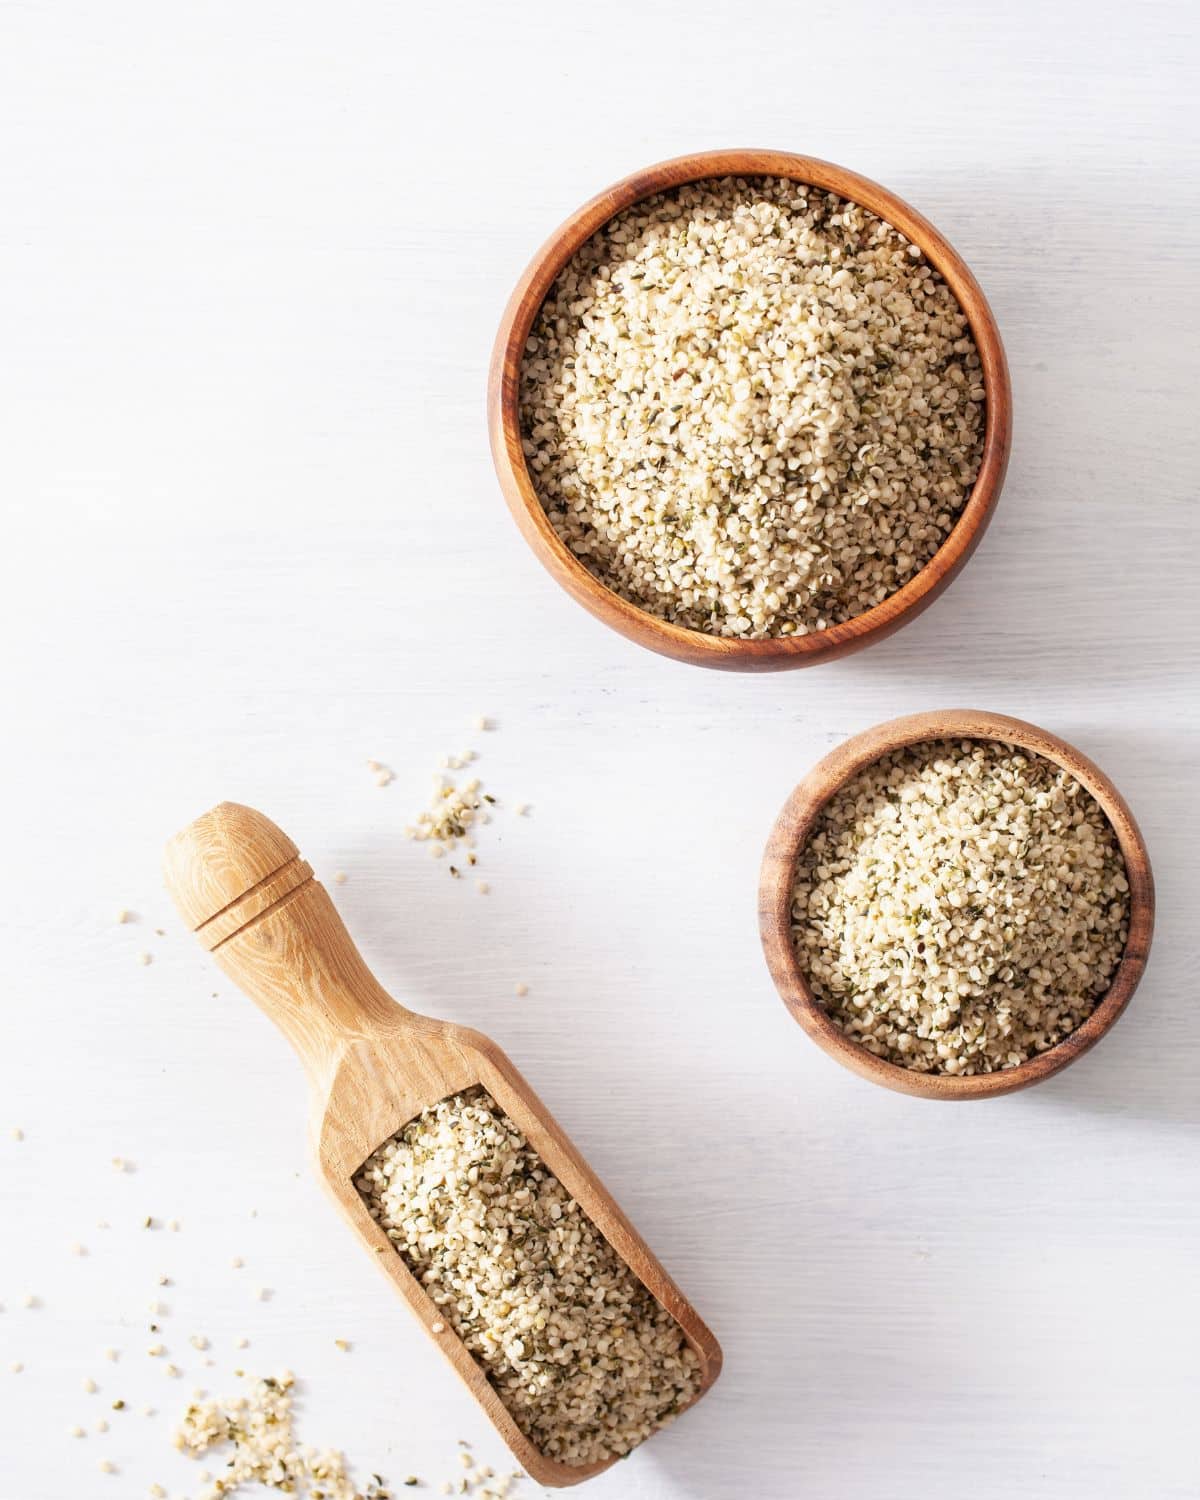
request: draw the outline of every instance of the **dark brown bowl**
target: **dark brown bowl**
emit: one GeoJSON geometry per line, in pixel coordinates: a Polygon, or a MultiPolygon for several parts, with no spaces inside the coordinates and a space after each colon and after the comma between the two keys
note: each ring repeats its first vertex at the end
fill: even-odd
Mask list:
{"type": "Polygon", "coordinates": [[[1097,1043],[1122,1015],[1145,970],[1154,927],[1155,900],[1153,879],[1145,843],[1129,808],[1109,778],[1077,749],[1045,730],[1021,720],[983,711],[960,709],[916,714],[888,721],[851,738],[819,762],[796,787],[776,820],[764,854],[759,887],[759,927],[767,963],[784,1003],[809,1036],[829,1055],[862,1077],[896,1091],[925,1098],[962,1099],[990,1097],[1023,1089],[1058,1073],[1097,1043]],[[823,806],[854,776],[889,752],[932,739],[992,740],[1026,749],[1063,767],[1091,793],[1114,828],[1125,863],[1130,889],[1130,919],[1127,946],[1108,990],[1084,1023],[1055,1046],[1016,1066],[983,1075],[961,1076],[917,1072],[876,1057],[841,1031],[816,999],[801,968],[790,930],[795,863],[823,806]]]}
{"type": "Polygon", "coordinates": [[[506,501],[530,547],[560,585],[599,620],[646,648],[691,664],[741,671],[779,670],[809,665],[853,652],[887,636],[923,611],[957,575],[984,533],[1003,484],[1011,439],[1011,389],[1003,346],[991,310],[968,267],[932,224],[887,189],[842,167],[813,158],[763,150],[728,150],[699,153],[670,160],[630,175],[592,199],[568,219],[540,249],[515,288],[501,321],[491,362],[488,397],[489,432],[494,462],[506,501]],[[784,177],[838,194],[883,218],[914,242],[950,286],[967,317],[982,361],[986,406],[984,445],[980,469],[971,493],[949,536],[923,570],[882,603],[847,621],[807,635],[748,640],[714,636],[662,621],[621,598],[597,579],[556,535],[535,491],[522,450],[519,414],[520,364],[530,329],[553,282],[578,249],[603,225],[632,204],[682,184],[728,176],[784,177]]]}

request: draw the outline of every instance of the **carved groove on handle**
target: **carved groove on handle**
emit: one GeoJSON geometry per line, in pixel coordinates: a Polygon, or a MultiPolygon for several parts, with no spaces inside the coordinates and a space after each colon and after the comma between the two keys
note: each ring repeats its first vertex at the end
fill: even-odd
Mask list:
{"type": "Polygon", "coordinates": [[[197,935],[210,953],[278,905],[313,878],[313,872],[309,863],[297,856],[264,878],[197,928],[197,935]]]}

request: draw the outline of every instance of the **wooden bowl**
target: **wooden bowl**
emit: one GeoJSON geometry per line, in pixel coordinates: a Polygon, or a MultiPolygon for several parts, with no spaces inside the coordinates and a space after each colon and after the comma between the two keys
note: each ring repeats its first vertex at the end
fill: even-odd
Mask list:
{"type": "Polygon", "coordinates": [[[777,670],[803,666],[845,655],[885,637],[926,609],[958,573],[984,533],[1004,479],[1011,437],[1011,390],[1004,351],[995,321],[979,286],[961,258],[933,226],[905,202],[877,184],[842,167],[812,158],[765,150],[728,150],[700,153],[669,160],[626,177],[585,204],[564,223],[540,249],[515,288],[500,324],[490,367],[488,399],[489,434],[494,462],[505,498],[528,544],[558,583],[593,615],[641,646],[688,663],[731,670],[777,670]],[[611,218],[638,201],[685,183],[726,176],[784,177],[836,193],[874,212],[916,243],[952,289],[968,319],[982,362],[986,400],[984,448],[978,477],[952,531],[928,564],[896,593],[853,619],[807,635],[749,640],[720,637],[668,623],[627,602],[596,578],[557,536],[537,496],[522,450],[519,415],[519,376],[524,347],[535,317],[557,276],[580,247],[611,218]]]}
{"type": "Polygon", "coordinates": [[[1155,903],[1153,879],[1144,840],[1126,803],[1108,777],[1074,747],[1044,729],[1018,719],[977,710],[953,709],[900,717],[856,735],[821,760],[794,790],[776,820],[764,855],[759,888],[759,927],[768,966],[785,1005],[811,1038],[833,1058],[866,1079],[902,1093],[936,1099],[964,1099],[990,1097],[1023,1089],[1060,1071],[1094,1046],[1122,1014],[1144,972],[1153,932],[1155,903]],[[1128,942],[1109,988],[1085,1022],[1055,1046],[1017,1066],[987,1074],[964,1076],[920,1073],[876,1057],[838,1028],[816,999],[801,968],[791,935],[792,888],[796,861],[817,816],[829,799],[858,773],[890,751],[937,738],[1000,741],[1035,753],[1068,770],[1096,799],[1117,835],[1131,891],[1128,942]]]}

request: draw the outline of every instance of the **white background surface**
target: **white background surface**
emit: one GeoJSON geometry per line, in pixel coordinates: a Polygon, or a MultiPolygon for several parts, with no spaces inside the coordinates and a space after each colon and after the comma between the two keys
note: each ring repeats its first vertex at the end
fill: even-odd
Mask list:
{"type": "Polygon", "coordinates": [[[1200,1030],[1195,981],[1197,667],[1197,133],[1188,91],[1200,59],[1188,4],[909,3],[498,5],[22,2],[0,7],[0,493],[3,528],[4,1041],[0,1054],[0,1498],[24,1500],[193,1493],[196,1474],[168,1448],[169,1417],[193,1384],[232,1389],[231,1368],[293,1365],[306,1383],[301,1432],[395,1478],[451,1474],[458,1436],[499,1462],[501,1445],[329,1209],[307,1170],[301,1075],[281,1038],[180,929],[158,885],[165,836],[223,796],[267,809],[327,878],[369,961],[402,1000],[492,1032],[535,1083],[723,1340],[727,1373],[703,1406],[588,1491],[597,1500],[960,1500],[1197,1496],[1200,1030]],[[886,182],[930,216],[965,254],[993,303],[1013,366],[1017,430],[1008,486],[984,546],[946,598],[897,638],[842,664],[758,680],[706,674],[640,653],[586,617],[540,571],[501,506],[482,416],[487,354],[504,299],[530,253],[569,210],[623,172],[689,148],[758,143],[830,157],[886,182]],[[1160,882],[1160,926],[1148,977],[1120,1028],[1079,1066],[1029,1095],[941,1108],[873,1090],[820,1055],[786,1015],[763,967],[753,918],[758,857],[773,815],[796,778],[843,736],[902,711],[966,703],[1040,720],[1100,760],[1141,818],[1160,882]],[[440,753],[475,743],[489,789],[536,805],[528,821],[498,817],[482,850],[493,892],[483,899],[401,838],[440,753]],[[158,1272],[171,1275],[164,1338],[187,1376],[173,1384],[143,1351],[158,1272]],[[65,1430],[103,1415],[113,1431],[72,1443],[65,1430]],[[367,756],[397,768],[392,787],[373,786],[367,756]],[[181,1219],[179,1233],[139,1229],[144,1213],[181,1219]],[[214,1339],[214,1369],[186,1343],[193,1331],[214,1339]],[[501,726],[483,741],[469,729],[481,712],[501,726]]]}

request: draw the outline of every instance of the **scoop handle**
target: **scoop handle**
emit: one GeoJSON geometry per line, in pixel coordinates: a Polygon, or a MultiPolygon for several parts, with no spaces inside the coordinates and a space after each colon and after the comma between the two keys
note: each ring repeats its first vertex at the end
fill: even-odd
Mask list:
{"type": "Polygon", "coordinates": [[[334,1064],[348,1041],[392,1030],[413,1017],[381,988],[358,952],[330,898],[291,839],[262,812],[225,801],[189,825],[168,842],[164,862],[165,882],[182,916],[227,975],[277,1024],[297,1051],[314,1082],[334,1064]]]}

